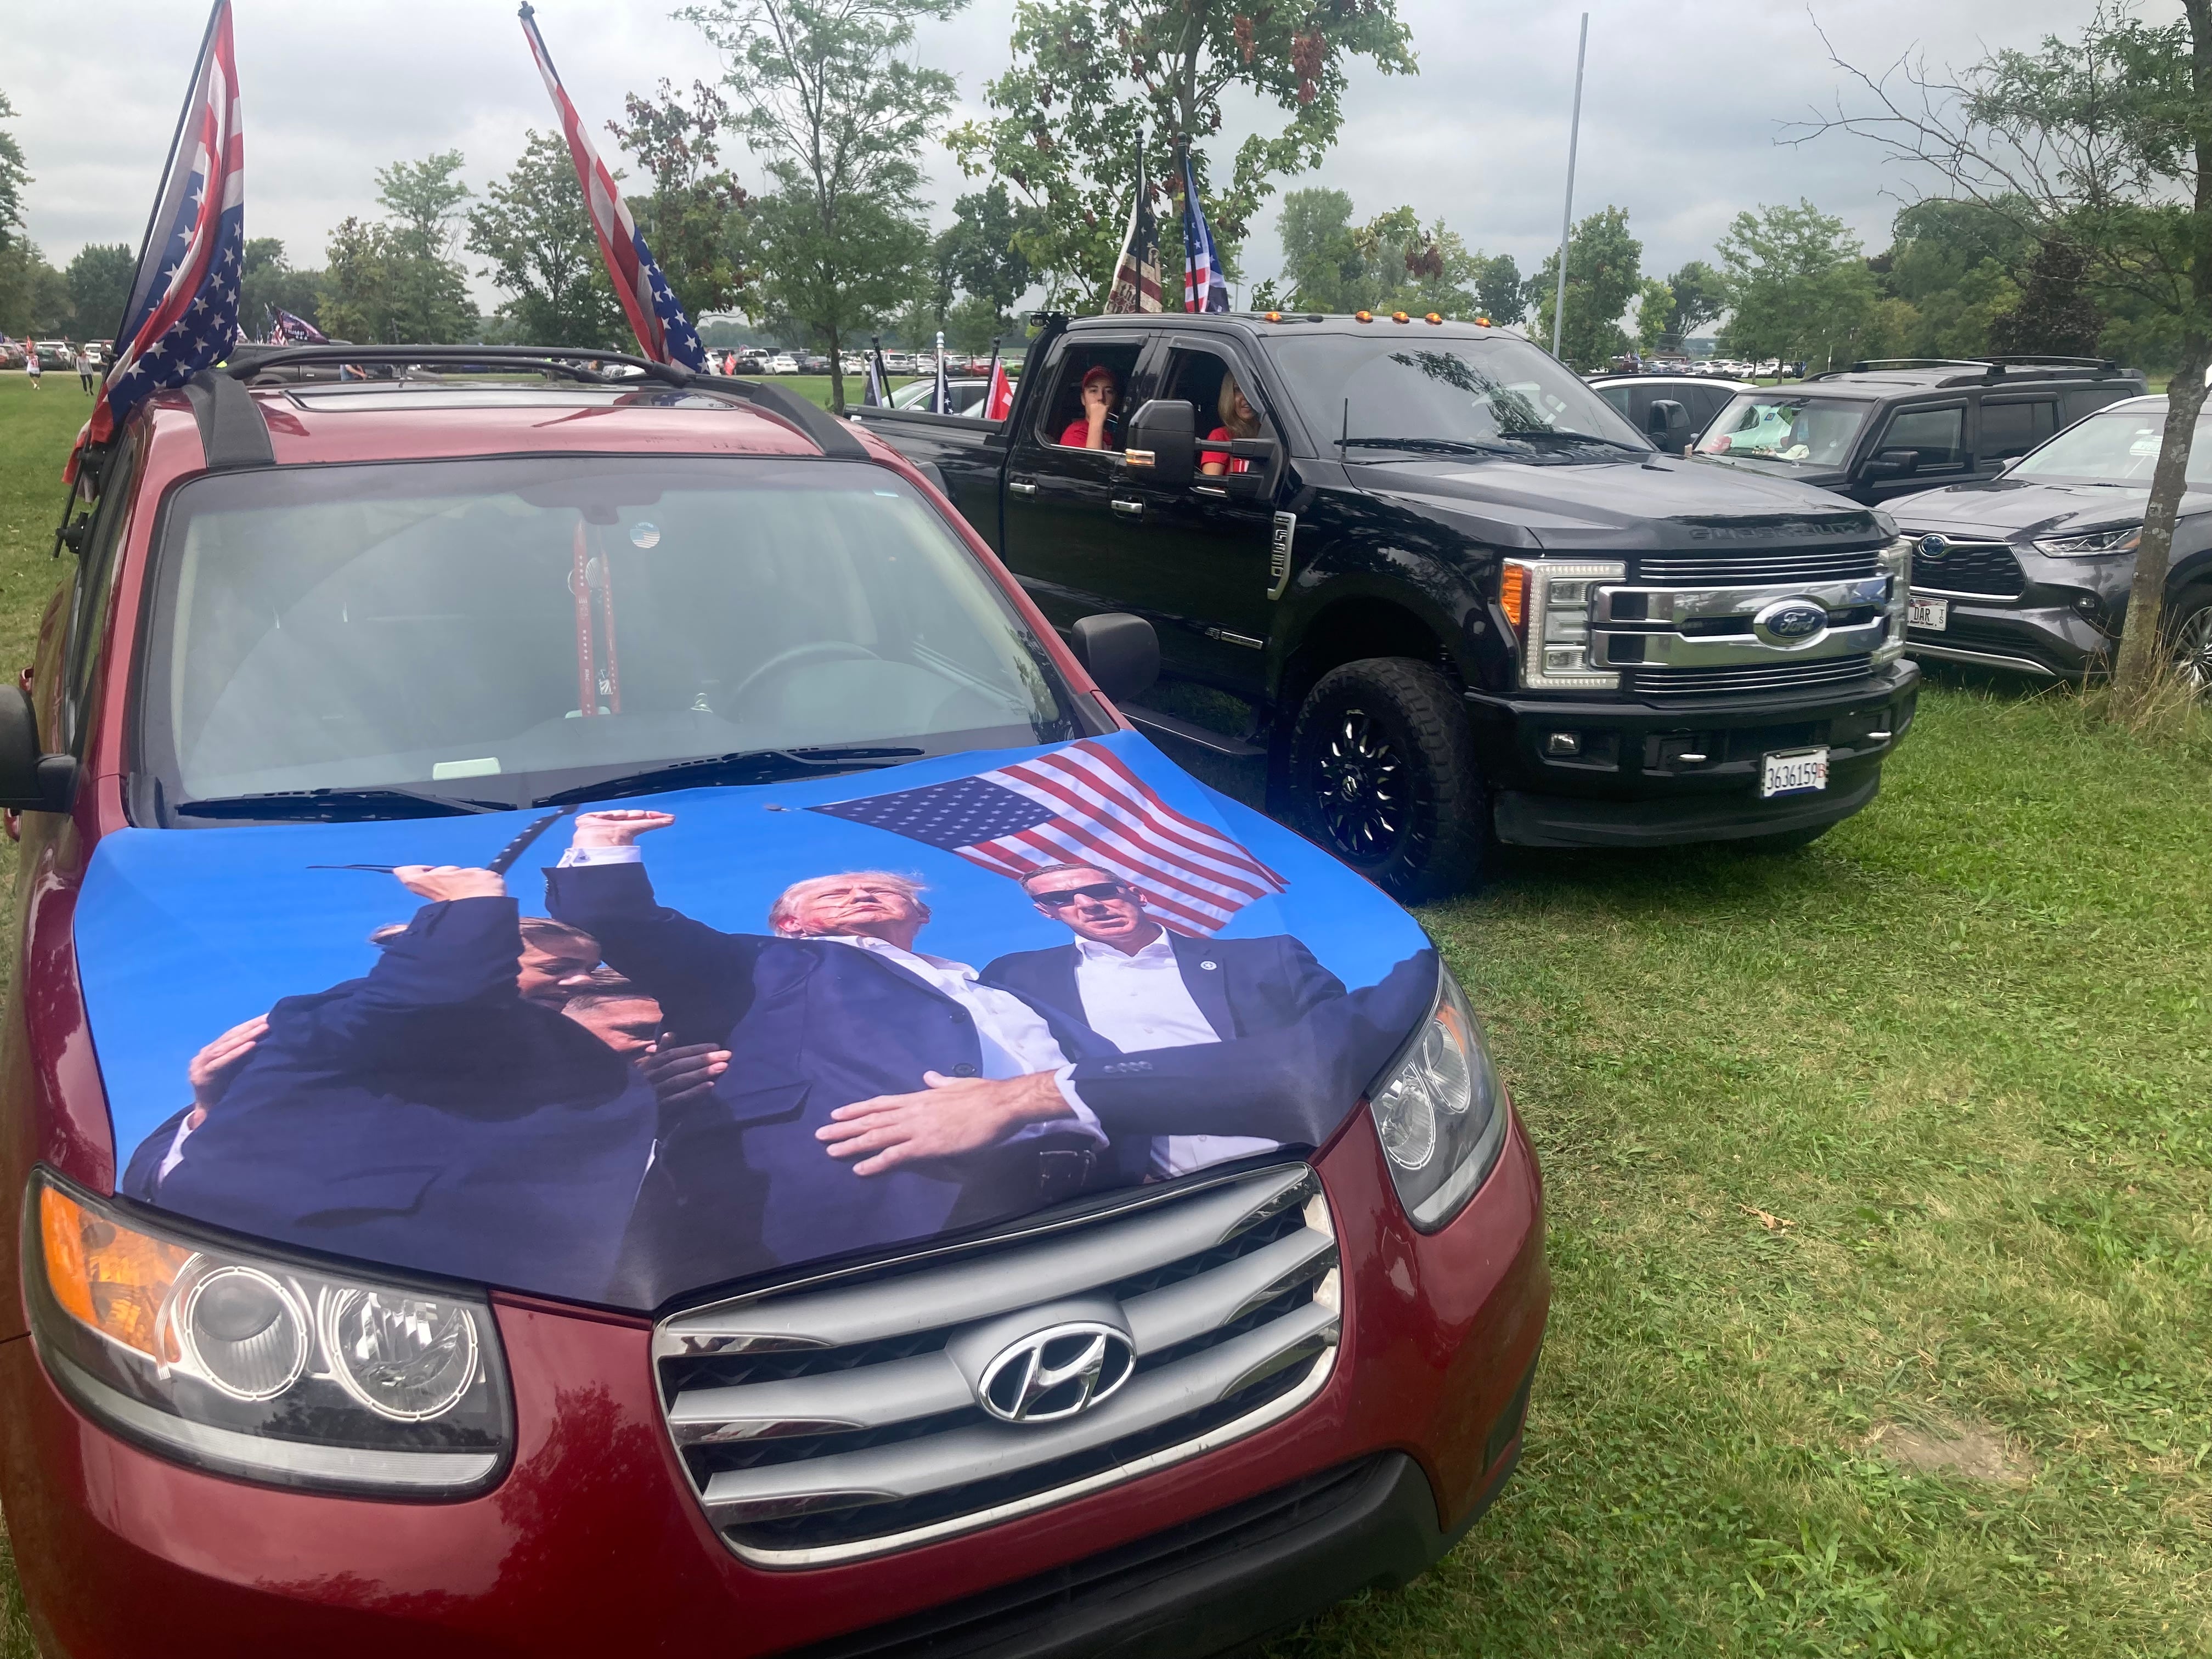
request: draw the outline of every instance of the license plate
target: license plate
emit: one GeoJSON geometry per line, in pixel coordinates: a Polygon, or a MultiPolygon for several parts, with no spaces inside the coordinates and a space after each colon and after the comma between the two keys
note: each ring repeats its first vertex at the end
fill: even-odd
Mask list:
{"type": "Polygon", "coordinates": [[[1942,631],[1948,629],[1948,600],[1945,599],[1932,599],[1914,597],[1909,600],[1907,620],[1908,627],[1942,631]]]}
{"type": "Polygon", "coordinates": [[[1827,787],[1829,750],[1825,746],[1768,753],[1763,757],[1759,795],[1761,799],[1822,791],[1827,787]]]}

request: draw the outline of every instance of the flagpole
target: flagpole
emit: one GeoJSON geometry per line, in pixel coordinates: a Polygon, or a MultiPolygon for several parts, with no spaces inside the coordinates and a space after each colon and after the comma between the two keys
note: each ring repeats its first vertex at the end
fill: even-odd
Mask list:
{"type": "MultiPolygon", "coordinates": [[[[194,59],[195,72],[180,109],[164,167],[157,182],[155,198],[149,209],[146,228],[139,246],[138,267],[143,267],[185,126],[194,104],[198,86],[198,68],[210,49],[219,16],[227,0],[213,0],[199,50],[194,59]]],[[[121,331],[128,319],[131,293],[126,292],[124,313],[118,316],[112,337],[119,349],[121,331]]],[[[137,270],[134,268],[132,286],[135,290],[137,270]]]]}
{"type": "Polygon", "coordinates": [[[1582,14],[1572,109],[1565,197],[1559,252],[1552,351],[1555,358],[1559,356],[1561,342],[1574,185],[1578,143],[1579,113],[1582,100],[1587,45],[1589,13],[1582,14]]]}

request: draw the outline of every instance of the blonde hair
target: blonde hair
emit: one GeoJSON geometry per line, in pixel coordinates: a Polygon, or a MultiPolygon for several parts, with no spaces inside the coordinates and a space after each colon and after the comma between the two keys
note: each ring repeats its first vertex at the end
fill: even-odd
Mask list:
{"type": "Polygon", "coordinates": [[[1224,372],[1218,399],[1218,413],[1223,426],[1240,437],[1251,438],[1261,435],[1261,424],[1255,409],[1249,422],[1240,422],[1236,413],[1236,402],[1239,389],[1234,372],[1224,372]]]}
{"type": "MultiPolygon", "coordinates": [[[[808,892],[830,883],[871,879],[896,887],[918,903],[926,886],[913,878],[882,870],[860,870],[805,878],[787,887],[771,906],[767,921],[772,932],[785,933],[784,922],[795,920],[796,908],[808,892]]],[[[927,917],[927,904],[920,906],[927,917]]]]}

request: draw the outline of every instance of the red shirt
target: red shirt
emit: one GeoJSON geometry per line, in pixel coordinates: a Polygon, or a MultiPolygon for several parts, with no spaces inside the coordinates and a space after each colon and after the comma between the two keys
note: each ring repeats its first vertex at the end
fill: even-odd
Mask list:
{"type": "Polygon", "coordinates": [[[1061,447],[1087,447],[1089,428],[1087,420],[1079,417],[1069,423],[1060,437],[1059,442],[1061,447]]]}
{"type": "MultiPolygon", "coordinates": [[[[1202,449],[1200,453],[1200,465],[1226,461],[1228,471],[1231,473],[1246,473],[1253,469],[1254,463],[1248,459],[1231,457],[1224,450],[1202,449]]],[[[1217,428],[1206,435],[1209,441],[1233,441],[1237,435],[1224,426],[1217,428]]]]}

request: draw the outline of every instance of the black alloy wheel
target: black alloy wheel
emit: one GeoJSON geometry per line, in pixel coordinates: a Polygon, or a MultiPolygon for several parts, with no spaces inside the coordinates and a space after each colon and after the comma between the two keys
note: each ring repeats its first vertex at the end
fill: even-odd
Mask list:
{"type": "Polygon", "coordinates": [[[1474,879],[1487,829],[1487,807],[1468,722],[1455,690],[1434,666],[1405,659],[1370,659],[1346,665],[1322,677],[1302,708],[1291,744],[1289,817],[1294,828],[1403,901],[1413,902],[1449,894],[1474,879]]]}

